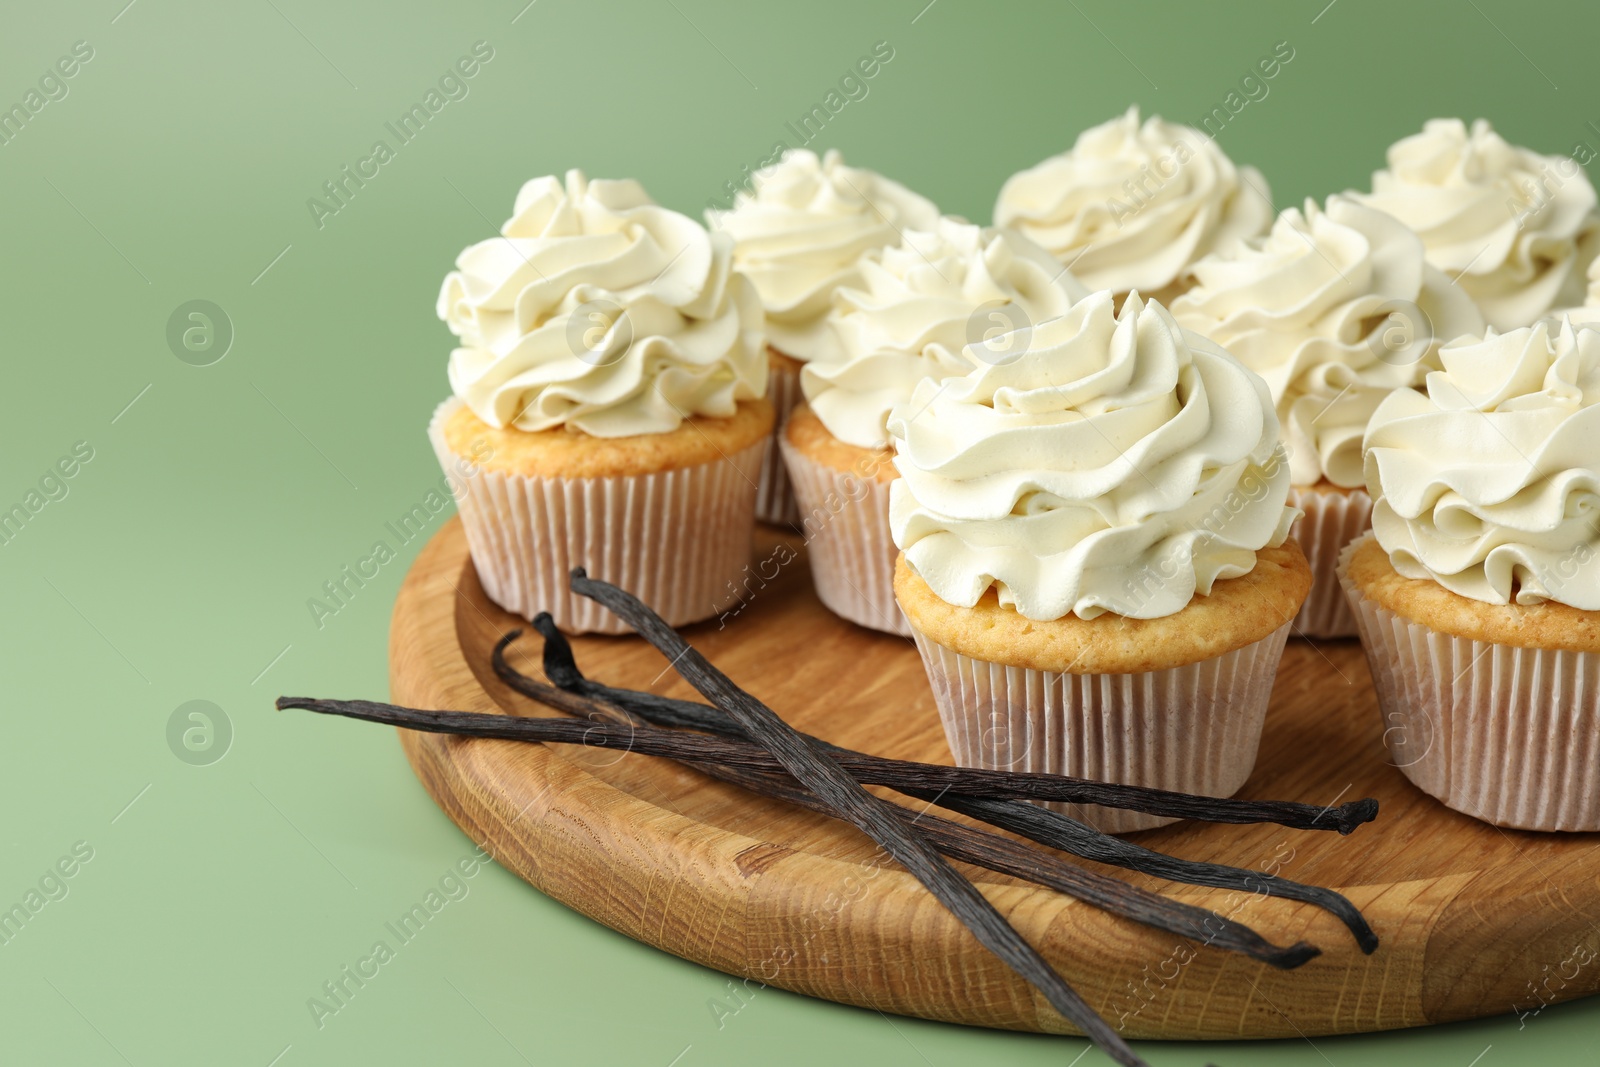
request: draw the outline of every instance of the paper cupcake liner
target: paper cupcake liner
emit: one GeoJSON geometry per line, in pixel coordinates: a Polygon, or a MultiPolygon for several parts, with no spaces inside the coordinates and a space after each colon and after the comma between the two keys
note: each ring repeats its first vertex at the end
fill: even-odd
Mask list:
{"type": "MultiPolygon", "coordinates": [[[[1290,630],[1287,622],[1267,637],[1217,657],[1176,668],[1133,674],[1075,675],[988,663],[953,651],[912,628],[936,699],[947,740],[958,766],[1046,773],[1222,797],[1231,796],[1245,783],[1253,768],[1277,668],[1290,630]]],[[[1051,802],[1042,804],[1109,833],[1125,833],[1164,825],[1178,820],[1100,806],[1051,802]]]]}
{"type": "Polygon", "coordinates": [[[859,475],[841,472],[809,458],[780,435],[782,448],[800,510],[797,524],[806,538],[811,572],[819,598],[834,613],[861,626],[902,636],[911,636],[911,630],[893,592],[893,571],[898,552],[889,528],[889,483],[879,482],[869,471],[859,475]]]}
{"type": "Polygon", "coordinates": [[[784,423],[790,413],[803,399],[799,370],[784,360],[773,367],[769,378],[768,395],[776,411],[775,434],[762,456],[756,500],[756,516],[759,521],[788,528],[798,526],[800,514],[780,447],[784,423]]]}
{"type": "MultiPolygon", "coordinates": [[[[711,617],[735,602],[750,559],[754,519],[754,480],[768,443],[764,439],[724,460],[645,475],[577,479],[533,477],[480,469],[455,481],[458,507],[479,578],[488,597],[505,609],[528,618],[547,610],[565,633],[630,633],[626,625],[599,604],[569,592],[569,572],[577,566],[636,595],[675,627],[711,617]]],[[[448,447],[441,428],[460,402],[452,398],[437,409],[428,430],[437,457],[448,473],[461,461],[448,447]]]]}
{"type": "Polygon", "coordinates": [[[1340,555],[1346,546],[1370,528],[1372,498],[1364,491],[1321,491],[1313,487],[1291,487],[1287,503],[1305,512],[1292,529],[1290,536],[1299,542],[1311,566],[1313,582],[1309,595],[1295,619],[1293,632],[1297,635],[1314,638],[1350,637],[1357,635],[1357,624],[1341,585],[1338,570],[1340,555]]]}
{"type": "Polygon", "coordinates": [[[1390,759],[1417,787],[1456,811],[1496,825],[1539,831],[1600,831],[1600,654],[1515,647],[1446,634],[1398,615],[1365,596],[1345,572],[1359,541],[1341,555],[1339,576],[1353,609],[1377,693],[1390,759]]]}

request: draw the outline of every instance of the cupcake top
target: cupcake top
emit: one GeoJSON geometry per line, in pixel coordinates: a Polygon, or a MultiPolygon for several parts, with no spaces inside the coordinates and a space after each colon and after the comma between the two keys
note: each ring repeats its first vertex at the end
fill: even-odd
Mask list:
{"type": "Polygon", "coordinates": [[[1214,340],[1267,381],[1283,426],[1293,484],[1312,485],[1324,478],[1343,488],[1364,485],[1361,442],[1369,417],[1390,390],[1421,384],[1425,372],[1436,367],[1439,344],[1464,334],[1481,335],[1485,324],[1470,298],[1424,258],[1422,240],[1395,218],[1343,196],[1332,196],[1323,211],[1313,202],[1281,212],[1268,236],[1246,242],[1231,256],[1211,256],[1194,265],[1195,285],[1171,305],[1177,322],[1214,340]]]}
{"type": "Polygon", "coordinates": [[[1596,191],[1578,164],[1568,157],[1542,155],[1507,143],[1481,118],[1469,128],[1459,119],[1428,120],[1422,132],[1399,141],[1387,150],[1388,169],[1374,173],[1372,192],[1359,198],[1399,219],[1421,235],[1430,261],[1454,278],[1477,302],[1487,322],[1501,331],[1526,326],[1553,308],[1582,303],[1585,272],[1596,251],[1596,191]]]}
{"type": "Polygon", "coordinates": [[[1443,369],[1427,375],[1425,391],[1403,390],[1391,394],[1374,413],[1366,437],[1366,481],[1374,500],[1373,529],[1396,571],[1409,578],[1430,579],[1460,595],[1493,604],[1537,604],[1551,599],[1583,610],[1600,610],[1600,452],[1600,323],[1579,325],[1566,318],[1543,320],[1529,327],[1445,345],[1440,352],[1443,369]]]}
{"type": "Polygon", "coordinates": [[[587,180],[575,169],[562,181],[551,175],[524,184],[500,235],[464,249],[440,290],[438,312],[462,343],[451,355],[448,371],[453,392],[483,421],[493,427],[538,431],[564,426],[602,438],[669,432],[694,415],[731,417],[740,401],[765,396],[767,380],[762,308],[753,286],[732,268],[732,238],[708,233],[696,220],[656,205],[635,180],[587,180]]]}
{"type": "Polygon", "coordinates": [[[1196,129],[1166,122],[1154,116],[1141,123],[1137,106],[1121,117],[1081,133],[1072,149],[1012,176],[1001,189],[994,213],[996,225],[1014,227],[1057,255],[1089,288],[1152,293],[1179,282],[1193,261],[1265,231],[1274,217],[1267,182],[1254,167],[1237,167],[1208,135],[1196,129]]]}
{"type": "Polygon", "coordinates": [[[1064,316],[1032,327],[1019,357],[996,363],[979,361],[971,373],[943,384],[926,380],[891,424],[900,478],[891,487],[891,530],[909,565],[943,601],[970,608],[993,586],[999,601],[1031,620],[1091,619],[1107,612],[1141,620],[1174,614],[1222,580],[1251,572],[1259,549],[1281,545],[1299,511],[1286,507],[1290,471],[1278,450],[1279,427],[1267,385],[1219,346],[1179,326],[1163,307],[1131,293],[1117,314],[1110,292],[1099,292],[1074,306],[1064,316]]]}
{"type": "Polygon", "coordinates": [[[753,281],[765,308],[769,344],[799,361],[833,355],[833,335],[824,322],[835,289],[860,284],[856,263],[863,252],[899,242],[903,230],[931,230],[940,214],[934,203],[873,171],[846,166],[835,149],[821,157],[806,149],[791,149],[777,163],[753,173],[754,193],[739,193],[731,210],[706,213],[711,227],[734,237],[734,266],[753,281]]]}
{"type": "Polygon", "coordinates": [[[834,437],[863,449],[888,447],[887,421],[892,408],[908,399],[920,380],[967,373],[973,364],[967,345],[991,337],[1008,338],[1014,329],[1062,315],[1088,291],[1044,250],[1021,236],[942,217],[931,230],[905,232],[902,243],[867,253],[859,263],[860,285],[838,290],[827,322],[835,334],[838,356],[805,364],[801,376],[803,390],[812,409],[834,437]]]}

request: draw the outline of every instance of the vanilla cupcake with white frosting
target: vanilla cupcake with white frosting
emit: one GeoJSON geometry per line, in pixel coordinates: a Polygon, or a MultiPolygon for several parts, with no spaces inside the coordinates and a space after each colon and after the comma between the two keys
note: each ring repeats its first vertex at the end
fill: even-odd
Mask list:
{"type": "Polygon", "coordinates": [[[568,631],[625,632],[626,627],[598,605],[569,593],[568,573],[576,565],[637,594],[675,626],[712,616],[732,602],[749,556],[757,473],[773,427],[761,305],[752,285],[732,267],[732,240],[654,203],[636,181],[587,180],[577,171],[526,182],[500,235],[467,247],[443,283],[437,310],[460,342],[448,361],[453,397],[437,409],[428,432],[446,471],[468,470],[456,487],[460,513],[483,588],[498,605],[528,617],[546,610],[568,631]]]}
{"type": "Polygon", "coordinates": [[[1185,287],[1188,267],[1207,254],[1230,251],[1241,240],[1266,232],[1274,215],[1268,183],[1256,168],[1234,164],[1210,136],[1199,130],[1151,117],[1141,122],[1137,106],[1122,116],[1082,132],[1071,149],[1010,177],[1001,190],[994,211],[995,225],[1015,228],[1056,255],[1092,290],[1109,289],[1120,296],[1135,288],[1148,297],[1169,300],[1185,287]]]}
{"type": "MultiPolygon", "coordinates": [[[[924,381],[890,422],[899,479],[891,488],[891,528],[900,553],[894,585],[924,660],[953,752],[961,765],[1048,772],[1220,796],[1232,795],[1251,773],[1279,656],[1311,581],[1309,567],[1287,532],[1298,513],[1285,505],[1290,477],[1271,395],[1262,379],[1214,343],[1183,329],[1160,304],[1131,293],[1117,312],[1110,292],[1097,293],[1015,339],[1010,359],[977,359],[967,375],[944,382],[924,381]]],[[[1115,832],[1170,822],[1136,813],[1068,806],[1065,810],[1115,832]]]]}
{"type": "Polygon", "coordinates": [[[1596,192],[1581,166],[1569,157],[1543,155],[1507,142],[1482,118],[1469,127],[1460,119],[1433,119],[1418,133],[1393,144],[1387,152],[1388,167],[1373,174],[1371,193],[1359,196],[1363,201],[1398,218],[1422,237],[1430,260],[1471,294],[1489,324],[1502,331],[1526,326],[1555,309],[1583,303],[1586,273],[1600,248],[1600,222],[1596,215],[1596,192]]]}
{"type": "MultiPolygon", "coordinates": [[[[780,427],[800,398],[799,370],[807,362],[836,356],[838,344],[826,321],[836,290],[860,284],[858,261],[868,251],[899,243],[905,231],[933,229],[940,212],[932,202],[872,170],[847,166],[835,149],[819,157],[808,149],[791,149],[776,163],[753,173],[751,191],[738,193],[731,210],[706,213],[710,227],[734,238],[733,263],[753,283],[765,310],[770,373],[770,390],[780,427]]],[[[775,441],[763,465],[758,496],[758,517],[764,521],[793,526],[799,515],[775,441]]]]}
{"type": "Polygon", "coordinates": [[[1297,632],[1312,637],[1353,636],[1356,628],[1335,573],[1340,551],[1368,528],[1372,502],[1364,490],[1362,440],[1371,414],[1392,390],[1420,386],[1442,343],[1463,335],[1481,335],[1485,325],[1470,297],[1427,261],[1420,237],[1393,217],[1345,196],[1332,196],[1323,209],[1313,201],[1281,212],[1268,235],[1245,243],[1231,255],[1209,257],[1194,265],[1195,286],[1171,305],[1176,321],[1214,340],[1267,380],[1287,444],[1292,485],[1290,503],[1305,513],[1295,533],[1316,575],[1313,590],[1295,624],[1297,632]]]}
{"type": "Polygon", "coordinates": [[[1342,577],[1361,629],[1394,761],[1417,786],[1456,810],[1496,824],[1538,830],[1600,830],[1600,451],[1600,328],[1561,319],[1445,346],[1422,391],[1397,391],[1374,412],[1366,438],[1366,478],[1374,500],[1373,533],[1350,547],[1341,563],[1342,577]]]}
{"type": "MultiPolygon", "coordinates": [[[[902,635],[909,632],[892,595],[892,572],[895,550],[888,528],[888,485],[895,477],[887,427],[892,411],[909,400],[919,383],[967,373],[976,357],[970,344],[988,338],[1003,346],[1016,327],[1061,316],[1088,292],[1049,254],[1022,236],[942,217],[931,229],[907,231],[901,243],[867,253],[859,263],[859,284],[836,291],[828,322],[838,348],[835,356],[806,363],[800,377],[807,402],[794,410],[779,438],[796,492],[819,596],[832,611],[861,625],[902,635]]],[[[998,358],[1001,349],[983,350],[987,358],[998,358]]]]}

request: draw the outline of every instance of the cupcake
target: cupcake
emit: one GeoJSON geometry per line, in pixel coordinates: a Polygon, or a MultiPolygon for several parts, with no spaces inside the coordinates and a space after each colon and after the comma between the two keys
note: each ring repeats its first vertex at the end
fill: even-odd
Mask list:
{"type": "Polygon", "coordinates": [[[752,285],[731,267],[732,240],[653,203],[637,182],[594,180],[571,170],[564,180],[545,176],[524,184],[500,236],[467,247],[443,284],[437,310],[461,342],[448,361],[453,396],[436,410],[428,432],[446,471],[470,464],[474,475],[460,480],[459,509],[478,575],[491,600],[525,617],[547,610],[567,632],[626,632],[614,615],[568,590],[568,571],[577,565],[636,594],[675,626],[707,618],[732,603],[749,558],[757,478],[773,427],[761,305],[752,285]]]}
{"type": "Polygon", "coordinates": [[[891,410],[908,399],[920,381],[967,373],[974,359],[1004,358],[1004,346],[1025,335],[1013,331],[1061,315],[1087,292],[1049,253],[1019,236],[944,217],[930,230],[906,232],[902,243],[867,253],[859,263],[859,285],[837,290],[827,324],[835,335],[836,357],[805,363],[800,376],[806,403],[793,411],[779,439],[798,502],[818,596],[831,611],[859,625],[909,637],[909,629],[894,599],[892,580],[896,550],[888,529],[889,487],[895,476],[886,428],[891,410]],[[983,343],[986,337],[998,339],[992,349],[983,343]]]}
{"type": "Polygon", "coordinates": [[[1293,534],[1311,562],[1313,589],[1295,623],[1295,632],[1312,637],[1351,637],[1357,632],[1335,572],[1340,551],[1369,526],[1371,501],[1364,489],[1361,445],[1368,418],[1391,390],[1419,386],[1428,370],[1436,366],[1439,344],[1465,334],[1482,335],[1484,324],[1471,299],[1425,259],[1421,239],[1394,218],[1343,196],[1332,196],[1323,211],[1313,202],[1281,213],[1268,236],[1245,243],[1230,256],[1211,256],[1194,265],[1195,286],[1171,305],[1179,324],[1209,337],[1267,380],[1283,430],[1291,475],[1290,504],[1304,513],[1293,534]]]}
{"type": "Polygon", "coordinates": [[[1012,176],[1003,186],[994,210],[995,225],[1016,229],[1053,253],[1091,290],[1108,289],[1120,295],[1136,288],[1148,298],[1169,299],[1183,290],[1188,267],[1207,254],[1228,251],[1242,240],[1265,232],[1274,218],[1268,183],[1255,168],[1235,165],[1206,133],[1152,117],[1141,123],[1138,108],[1133,106],[1122,117],[1080,133],[1073,148],[1012,176]]]}
{"type": "MultiPolygon", "coordinates": [[[[807,362],[835,354],[834,336],[824,321],[836,289],[861,283],[856,264],[863,252],[899,242],[903,230],[931,230],[940,213],[933,203],[873,171],[845,166],[837,151],[830,150],[820,159],[810,150],[792,149],[779,162],[752,174],[753,192],[737,194],[732,210],[706,213],[711,227],[734,238],[734,266],[753,282],[766,314],[771,396],[780,426],[800,399],[800,368],[807,362]]],[[[775,439],[762,464],[756,516],[766,522],[795,526],[800,518],[775,439]]]]}
{"type": "MultiPolygon", "coordinates": [[[[1252,770],[1275,673],[1291,624],[1311,585],[1310,568],[1288,533],[1297,513],[1285,504],[1291,477],[1266,383],[1216,344],[1179,326],[1162,306],[1131,293],[1117,312],[1110,292],[1099,292],[1033,330],[1011,362],[985,363],[944,385],[926,380],[890,423],[899,478],[891,487],[891,527],[900,549],[894,588],[921,652],[953,754],[959,765],[1051,773],[1219,796],[1237,792],[1252,770]]],[[[1110,832],[1131,832],[1173,820],[1092,806],[1051,805],[1110,832]]]]}
{"type": "Polygon", "coordinates": [[[1374,501],[1373,532],[1346,549],[1340,573],[1360,627],[1393,760],[1417,786],[1453,809],[1494,824],[1532,830],[1600,831],[1600,451],[1600,328],[1561,319],[1443,347],[1442,370],[1428,374],[1425,390],[1392,393],[1372,416],[1366,436],[1366,480],[1374,501]]]}
{"type": "Polygon", "coordinates": [[[1580,165],[1569,157],[1543,155],[1507,143],[1481,118],[1469,128],[1459,119],[1428,120],[1422,132],[1399,141],[1387,150],[1388,169],[1373,174],[1372,191],[1359,199],[1398,218],[1421,236],[1430,262],[1455,279],[1477,303],[1488,324],[1502,331],[1526,326],[1555,309],[1583,302],[1586,271],[1597,252],[1596,192],[1580,165]]]}

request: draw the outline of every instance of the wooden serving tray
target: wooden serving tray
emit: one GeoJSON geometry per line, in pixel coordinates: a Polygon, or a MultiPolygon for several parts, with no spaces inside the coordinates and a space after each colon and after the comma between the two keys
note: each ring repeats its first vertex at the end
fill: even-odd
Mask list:
{"type": "MultiPolygon", "coordinates": [[[[1256,769],[1240,796],[1331,804],[1370,795],[1381,800],[1381,815],[1349,837],[1277,827],[1179,824],[1136,835],[1136,841],[1179,856],[1254,868],[1339,889],[1366,913],[1382,946],[1364,957],[1340,922],[1309,905],[1127,876],[1179,899],[1233,915],[1278,944],[1313,941],[1324,955],[1287,972],[1115,918],[1067,897],[979,869],[963,868],[1089,1003],[1132,1038],[1235,1039],[1364,1032],[1529,1010],[1600,990],[1600,835],[1547,835],[1498,829],[1450,811],[1411,786],[1389,761],[1365,661],[1357,643],[1291,640],[1280,670],[1256,769]]],[[[1000,1028],[1076,1032],[980,945],[923,888],[852,827],[744,793],[663,760],[617,751],[400,732],[405,751],[429,794],[467,834],[536,888],[617,931],[708,967],[807,994],[903,1015],[1000,1028]]],[[[919,658],[910,641],[857,628],[828,613],[815,598],[799,540],[762,529],[754,558],[766,560],[781,541],[800,553],[733,618],[688,629],[690,643],[797,727],[854,749],[935,762],[951,761],[919,658]]],[[[529,715],[555,714],[507,689],[490,670],[490,649],[501,633],[527,624],[490,603],[479,585],[458,519],[450,521],[421,553],[397,598],[390,644],[392,698],[409,706],[529,715]]],[[[638,638],[588,637],[574,640],[580,666],[607,683],[693,697],[659,655],[638,638]]],[[[511,648],[511,662],[537,677],[540,641],[532,634],[511,648]]]]}

